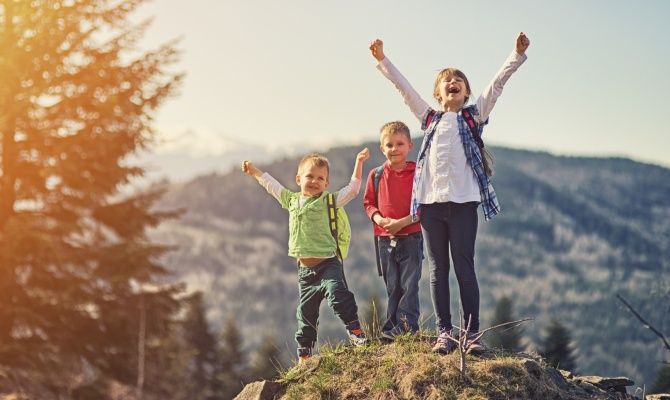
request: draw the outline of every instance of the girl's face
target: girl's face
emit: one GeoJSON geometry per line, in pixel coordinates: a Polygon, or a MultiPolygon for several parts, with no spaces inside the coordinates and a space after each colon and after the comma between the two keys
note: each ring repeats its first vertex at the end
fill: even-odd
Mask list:
{"type": "Polygon", "coordinates": [[[443,104],[454,104],[463,105],[470,94],[466,83],[464,79],[455,74],[448,74],[443,76],[438,83],[438,90],[442,105],[443,104]]]}

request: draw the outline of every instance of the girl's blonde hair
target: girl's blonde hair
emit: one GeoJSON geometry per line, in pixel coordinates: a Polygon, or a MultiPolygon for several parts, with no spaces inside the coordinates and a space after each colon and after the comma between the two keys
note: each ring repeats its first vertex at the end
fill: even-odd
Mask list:
{"type": "Polygon", "coordinates": [[[447,68],[440,71],[437,76],[434,85],[434,97],[438,102],[441,106],[442,102],[439,92],[439,84],[442,79],[447,76],[451,75],[455,75],[460,78],[463,79],[465,84],[468,95],[466,97],[463,105],[467,104],[469,97],[471,93],[471,89],[467,78],[463,72],[455,68],[447,68]]]}
{"type": "Polygon", "coordinates": [[[299,163],[298,168],[298,174],[300,174],[307,166],[314,167],[314,166],[319,167],[326,167],[328,175],[329,173],[329,163],[328,159],[324,156],[320,154],[316,153],[311,153],[304,156],[299,163]]]}

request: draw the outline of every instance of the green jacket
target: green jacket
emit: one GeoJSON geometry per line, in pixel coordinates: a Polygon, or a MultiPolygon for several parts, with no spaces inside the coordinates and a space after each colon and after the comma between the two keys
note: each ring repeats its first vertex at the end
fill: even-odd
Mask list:
{"type": "Polygon", "coordinates": [[[317,197],[308,198],[301,208],[299,202],[301,193],[282,189],[280,203],[289,213],[289,246],[288,255],[295,258],[304,257],[328,257],[336,255],[337,246],[330,229],[326,199],[329,192],[325,191],[317,197]]]}

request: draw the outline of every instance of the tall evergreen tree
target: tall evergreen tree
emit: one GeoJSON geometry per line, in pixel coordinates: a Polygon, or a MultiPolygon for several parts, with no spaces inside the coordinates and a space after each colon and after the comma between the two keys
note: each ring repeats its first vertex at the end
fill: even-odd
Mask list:
{"type": "Polygon", "coordinates": [[[244,357],[242,338],[234,319],[230,318],[226,320],[222,336],[221,351],[222,369],[219,378],[223,385],[223,398],[232,398],[243,389],[246,373],[246,365],[244,357]]]}
{"type": "Polygon", "coordinates": [[[566,370],[574,371],[576,365],[572,341],[568,330],[556,319],[553,318],[546,330],[545,336],[543,340],[543,347],[541,354],[546,360],[549,365],[566,370]]]}
{"type": "MultiPolygon", "coordinates": [[[[521,328],[517,326],[505,326],[498,329],[492,330],[487,339],[488,344],[493,347],[503,349],[508,351],[517,352],[522,351],[521,340],[521,328]]],[[[513,302],[509,296],[502,296],[496,304],[491,324],[493,326],[516,320],[513,310],[513,302]]]]}
{"type": "Polygon", "coordinates": [[[670,393],[670,364],[664,364],[659,370],[649,393],[651,394],[660,393],[670,393]]]}
{"type": "Polygon", "coordinates": [[[262,340],[259,347],[253,356],[253,360],[249,368],[248,375],[248,380],[252,381],[259,380],[270,380],[276,378],[278,374],[279,360],[280,351],[270,335],[266,335],[262,340]]]}
{"type": "Polygon", "coordinates": [[[221,363],[219,355],[218,344],[215,335],[211,333],[210,327],[206,317],[205,306],[202,292],[196,292],[189,297],[188,302],[188,308],[183,325],[183,330],[185,339],[194,354],[192,363],[191,380],[194,385],[194,391],[189,398],[196,400],[199,399],[211,399],[216,398],[216,393],[221,389],[218,384],[218,377],[221,363]]]}
{"type": "Polygon", "coordinates": [[[174,296],[176,287],[151,287],[166,270],[156,259],[168,248],[151,243],[145,231],[175,214],[150,210],[161,191],[121,195],[119,189],[144,171],[128,162],[128,156],[151,145],[154,134],[150,124],[157,107],[173,93],[181,77],[167,69],[178,59],[173,43],[144,54],[136,46],[148,24],[130,25],[127,16],[146,0],[0,0],[0,199],[0,359],[4,364],[50,372],[54,385],[69,385],[68,374],[94,370],[101,388],[109,378],[130,385],[139,384],[141,331],[146,344],[169,324],[169,316],[180,306],[174,296]]]}

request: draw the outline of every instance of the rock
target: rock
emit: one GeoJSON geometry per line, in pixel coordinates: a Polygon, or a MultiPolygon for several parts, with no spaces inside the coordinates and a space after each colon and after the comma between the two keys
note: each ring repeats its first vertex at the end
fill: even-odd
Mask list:
{"type": "Polygon", "coordinates": [[[537,379],[539,379],[542,373],[542,369],[540,365],[535,361],[531,359],[525,359],[522,364],[528,373],[537,379]]]}
{"type": "Polygon", "coordinates": [[[574,377],[572,373],[572,372],[566,370],[558,369],[558,370],[565,379],[573,379],[574,377]]]}
{"type": "Polygon", "coordinates": [[[578,380],[574,380],[574,381],[579,387],[583,389],[587,392],[591,394],[595,394],[602,393],[602,389],[601,389],[597,386],[589,382],[585,381],[578,380]]]}
{"type": "Polygon", "coordinates": [[[245,387],[233,400],[274,400],[275,398],[279,398],[279,395],[282,391],[283,387],[280,383],[269,381],[259,381],[246,385],[245,387]]]}
{"type": "Polygon", "coordinates": [[[670,400],[670,394],[665,393],[663,394],[655,394],[647,395],[645,398],[645,400],[670,400]]]}
{"type": "Polygon", "coordinates": [[[587,382],[594,385],[603,390],[608,391],[615,391],[621,393],[626,393],[626,386],[630,386],[634,385],[634,381],[630,380],[629,378],[623,377],[614,377],[614,378],[595,376],[580,376],[575,378],[576,381],[587,382]]]}
{"type": "Polygon", "coordinates": [[[561,371],[553,368],[546,368],[545,372],[548,378],[560,389],[565,389],[569,387],[569,385],[561,371]]]}

